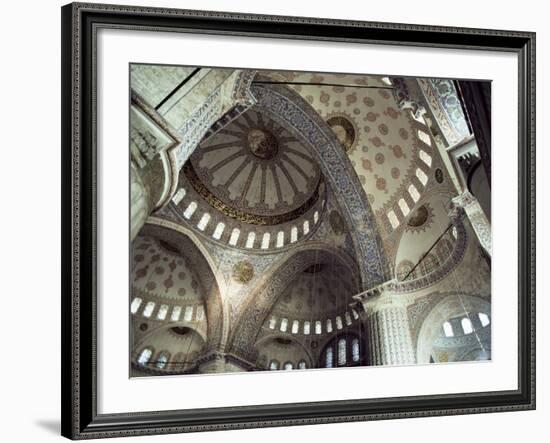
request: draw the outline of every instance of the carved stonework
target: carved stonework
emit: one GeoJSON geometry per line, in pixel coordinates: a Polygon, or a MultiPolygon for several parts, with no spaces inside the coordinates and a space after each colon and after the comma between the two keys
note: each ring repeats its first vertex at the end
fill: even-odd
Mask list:
{"type": "Polygon", "coordinates": [[[320,249],[321,245],[316,245],[308,249],[299,248],[291,257],[275,268],[268,268],[264,273],[265,277],[254,289],[246,294],[246,300],[237,314],[230,342],[230,349],[248,359],[253,360],[253,355],[246,355],[252,349],[258,335],[266,319],[274,304],[296,275],[311,266],[317,264],[325,258],[330,257],[330,261],[339,260],[342,265],[350,269],[351,275],[357,275],[356,268],[344,254],[332,249],[320,249]]]}
{"type": "Polygon", "coordinates": [[[369,334],[369,359],[371,365],[392,365],[415,364],[415,355],[411,339],[406,308],[403,306],[374,306],[368,311],[367,322],[369,334]]]}
{"type": "Polygon", "coordinates": [[[477,199],[469,192],[465,191],[460,195],[452,199],[453,203],[457,206],[463,208],[476,234],[480,244],[486,252],[490,255],[492,254],[492,246],[491,225],[477,199]]]}
{"type": "Polygon", "coordinates": [[[353,169],[346,154],[332,131],[300,96],[287,88],[278,86],[257,86],[252,86],[252,92],[258,101],[257,105],[308,144],[311,149],[316,152],[323,174],[342,205],[343,216],[355,226],[351,235],[359,258],[363,283],[365,287],[373,286],[384,281],[389,273],[381,240],[377,231],[376,222],[357,175],[352,173],[353,169]]]}
{"type": "Polygon", "coordinates": [[[252,265],[249,261],[240,261],[234,265],[233,270],[233,276],[232,274],[234,280],[240,283],[245,284],[249,283],[252,279],[254,275],[254,269],[252,265]]]}

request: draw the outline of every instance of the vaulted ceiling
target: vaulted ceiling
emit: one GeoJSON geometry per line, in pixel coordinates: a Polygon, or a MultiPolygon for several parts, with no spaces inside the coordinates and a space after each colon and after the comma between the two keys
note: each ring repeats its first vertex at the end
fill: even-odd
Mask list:
{"type": "MultiPolygon", "coordinates": [[[[320,171],[314,158],[308,149],[284,128],[268,117],[253,109],[248,111],[199,146],[191,157],[190,162],[196,176],[212,195],[237,210],[252,214],[268,216],[288,214],[306,206],[310,206],[320,180],[320,171]]],[[[186,169],[188,175],[193,173],[186,169]]]]}

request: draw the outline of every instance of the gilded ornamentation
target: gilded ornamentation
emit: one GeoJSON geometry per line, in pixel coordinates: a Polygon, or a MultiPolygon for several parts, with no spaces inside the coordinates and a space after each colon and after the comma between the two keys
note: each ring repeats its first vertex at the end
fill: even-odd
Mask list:
{"type": "Polygon", "coordinates": [[[439,182],[439,184],[443,183],[444,179],[444,177],[443,172],[441,168],[437,168],[435,171],[435,178],[438,184],[439,182]]]}
{"type": "Polygon", "coordinates": [[[269,160],[276,156],[279,150],[278,145],[279,147],[278,141],[272,133],[266,130],[254,128],[248,132],[247,137],[248,147],[255,156],[263,160],[269,160]]]}
{"type": "Polygon", "coordinates": [[[423,232],[430,225],[434,218],[434,213],[429,203],[425,203],[417,208],[409,217],[407,221],[407,229],[414,232],[423,232]]]}
{"type": "Polygon", "coordinates": [[[245,284],[249,283],[252,279],[254,275],[254,269],[251,263],[245,260],[246,261],[241,261],[235,264],[233,268],[233,272],[232,276],[234,280],[240,283],[245,284]]]}
{"type": "Polygon", "coordinates": [[[225,215],[241,222],[255,225],[270,226],[282,224],[298,218],[307,212],[314,206],[318,199],[320,186],[324,185],[321,180],[311,196],[303,205],[292,211],[279,215],[266,215],[252,214],[233,207],[227,204],[211,192],[196,174],[191,162],[187,162],[182,169],[189,182],[197,193],[211,206],[221,212],[225,215]]]}
{"type": "Polygon", "coordinates": [[[349,119],[342,115],[333,115],[327,119],[327,123],[334,132],[339,141],[341,142],[347,153],[352,149],[356,139],[356,132],[353,123],[349,119]]]}

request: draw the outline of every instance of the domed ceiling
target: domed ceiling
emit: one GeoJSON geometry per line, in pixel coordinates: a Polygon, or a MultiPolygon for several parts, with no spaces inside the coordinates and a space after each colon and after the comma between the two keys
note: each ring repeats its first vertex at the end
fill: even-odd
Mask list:
{"type": "Polygon", "coordinates": [[[269,118],[252,109],[248,111],[197,147],[183,171],[192,185],[211,205],[226,212],[238,213],[240,219],[255,224],[276,224],[296,218],[306,212],[317,200],[321,176],[319,168],[310,151],[297,140],[290,132],[269,118]]]}
{"type": "Polygon", "coordinates": [[[202,302],[205,296],[205,291],[200,277],[195,270],[196,266],[188,257],[184,257],[181,252],[167,243],[150,237],[138,236],[134,242],[132,261],[133,268],[131,278],[134,295],[145,295],[163,298],[192,303],[202,302]]]}
{"type": "MultiPolygon", "coordinates": [[[[409,111],[400,109],[394,96],[393,87],[389,78],[381,76],[371,76],[339,74],[286,72],[258,73],[255,83],[283,83],[302,96],[328,124],[342,144],[362,184],[371,206],[382,225],[386,224],[386,215],[391,209],[400,214],[399,201],[404,198],[407,202],[408,210],[412,212],[416,200],[411,200],[407,195],[411,185],[421,194],[433,174],[431,167],[433,156],[433,145],[428,129],[420,118],[416,120],[409,111]]],[[[388,226],[386,233],[391,233],[392,229],[388,226]]]]}
{"type": "Polygon", "coordinates": [[[279,298],[271,313],[281,316],[287,316],[293,319],[308,320],[318,317],[324,318],[325,316],[341,314],[348,309],[351,302],[351,296],[355,294],[357,290],[355,286],[353,276],[347,268],[337,263],[318,263],[307,268],[296,277],[279,298]]]}

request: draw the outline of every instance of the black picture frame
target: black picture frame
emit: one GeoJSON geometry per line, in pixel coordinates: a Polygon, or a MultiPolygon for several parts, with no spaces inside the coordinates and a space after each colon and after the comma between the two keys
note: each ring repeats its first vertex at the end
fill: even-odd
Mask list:
{"type": "Polygon", "coordinates": [[[270,16],[95,4],[73,3],[62,7],[62,79],[62,374],[62,435],[72,439],[93,438],[323,423],[522,410],[535,409],[535,33],[525,32],[334,20],[328,19],[270,16]],[[518,390],[376,399],[361,399],[323,402],[161,411],[141,413],[97,414],[96,360],[96,181],[97,175],[95,136],[95,50],[96,31],[99,27],[156,31],[190,32],[345,42],[387,44],[512,52],[517,54],[519,62],[519,134],[518,145],[519,167],[519,268],[518,309],[519,377],[518,390]]]}

